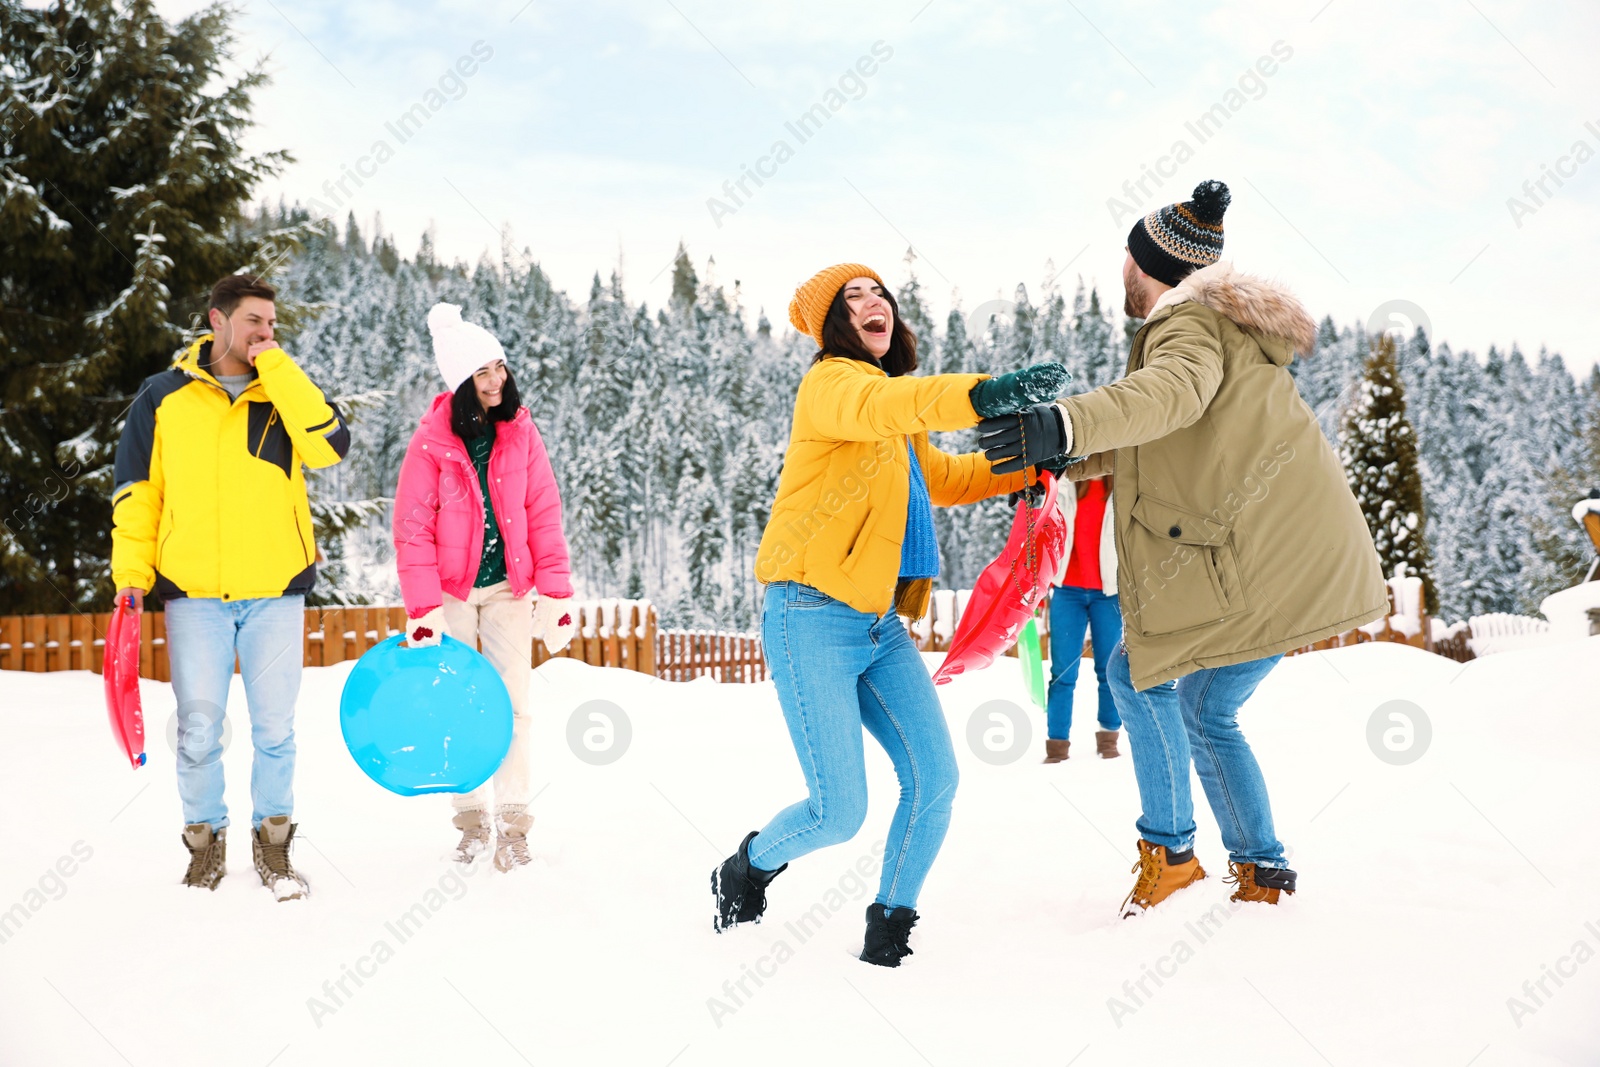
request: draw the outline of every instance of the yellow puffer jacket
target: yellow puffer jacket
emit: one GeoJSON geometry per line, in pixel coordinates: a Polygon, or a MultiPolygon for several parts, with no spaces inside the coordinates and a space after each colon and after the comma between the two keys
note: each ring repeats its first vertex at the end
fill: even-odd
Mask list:
{"type": "Polygon", "coordinates": [[[967,429],[979,423],[967,394],[988,375],[960,374],[890,377],[878,366],[847,358],[830,356],[816,363],[803,378],[796,397],[792,430],[775,502],[756,557],[755,574],[762,583],[789,580],[808,584],[860,611],[881,615],[892,607],[915,619],[925,614],[933,581],[921,578],[896,591],[909,499],[908,438],[913,445],[934,505],[954,506],[1021,489],[1024,474],[994,475],[983,453],[952,455],[928,444],[927,432],[967,429]]]}
{"type": "Polygon", "coordinates": [[[338,463],[349,448],[349,432],[341,413],[280,347],[262,352],[255,361],[256,376],[235,401],[208,370],[212,336],[206,333],[179,357],[174,366],[145,380],[127,416],[116,454],[113,502],[112,573],[117,588],[155,589],[163,598],[196,597],[232,600],[304,593],[314,584],[316,551],[302,465],[320,469],[338,463]]]}

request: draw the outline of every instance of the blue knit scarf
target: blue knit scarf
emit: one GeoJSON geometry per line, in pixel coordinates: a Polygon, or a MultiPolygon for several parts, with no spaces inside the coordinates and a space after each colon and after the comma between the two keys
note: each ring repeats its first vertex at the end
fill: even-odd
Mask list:
{"type": "Polygon", "coordinates": [[[930,495],[914,449],[908,438],[909,475],[909,495],[906,527],[903,541],[899,577],[915,579],[937,577],[939,570],[939,560],[930,495]]]}

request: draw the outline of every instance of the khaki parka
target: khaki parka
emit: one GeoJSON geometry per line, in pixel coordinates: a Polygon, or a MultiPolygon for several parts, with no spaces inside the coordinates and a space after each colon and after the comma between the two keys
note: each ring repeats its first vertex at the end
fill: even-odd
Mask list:
{"type": "Polygon", "coordinates": [[[1227,261],[1196,271],[1159,299],[1133,340],[1126,376],[1107,386],[1059,401],[1072,425],[1072,454],[1088,457],[1067,470],[1074,480],[1115,473],[1114,521],[1120,603],[1132,682],[1141,690],[1204,669],[1253,660],[1291,650],[1377,619],[1387,612],[1387,593],[1373,541],[1338,460],[1287,369],[1297,351],[1310,352],[1316,326],[1296,298],[1274,283],[1237,272],[1227,261]]]}

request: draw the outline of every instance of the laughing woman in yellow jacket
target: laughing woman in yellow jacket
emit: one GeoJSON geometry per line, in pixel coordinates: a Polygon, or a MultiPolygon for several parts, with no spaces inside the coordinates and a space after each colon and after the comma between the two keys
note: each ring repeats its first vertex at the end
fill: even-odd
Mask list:
{"type": "Polygon", "coordinates": [[[745,837],[737,852],[712,873],[716,930],[760,919],[767,885],[792,859],[853,837],[866,817],[867,797],[862,727],[885,749],[898,774],[901,795],[888,835],[878,895],[868,909],[863,961],[892,968],[906,955],[919,890],[947,832],[957,775],[953,746],[927,669],[897,614],[917,619],[926,612],[938,562],[931,507],[969,503],[1022,488],[1024,473],[994,474],[983,454],[950,455],[928,444],[928,432],[970,429],[983,417],[1013,414],[1057,395],[1068,381],[1064,367],[1044,363],[998,378],[966,373],[915,377],[917,343],[877,273],[858,263],[826,268],[799,288],[790,309],[790,321],[817,341],[820,350],[798,389],[791,434],[777,495],[757,556],[756,575],[766,585],[762,629],[764,649],[809,794],[745,837]]]}
{"type": "Polygon", "coordinates": [[[351,436],[339,411],[275,341],[275,290],[256,278],[231,274],[213,286],[209,314],[214,333],[201,336],[169,369],[145,379],[128,413],[116,453],[111,564],[119,600],[141,611],[143,595],[153,588],[163,600],[173,687],[178,703],[178,781],[190,858],[184,884],[213,890],[223,876],[227,816],[221,758],[223,720],[237,657],[250,712],[253,749],[251,847],[260,881],[282,902],[310,891],[289,860],[295,744],[293,720],[303,661],[304,595],[314,583],[316,553],[303,469],[336,465],[346,453],[351,436]]]}

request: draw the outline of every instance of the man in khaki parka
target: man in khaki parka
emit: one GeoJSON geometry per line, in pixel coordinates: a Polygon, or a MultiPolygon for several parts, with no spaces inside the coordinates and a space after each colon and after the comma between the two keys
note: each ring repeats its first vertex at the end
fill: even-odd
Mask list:
{"type": "Polygon", "coordinates": [[[982,443],[997,473],[1052,458],[1039,452],[1065,440],[1062,456],[1083,457],[1065,470],[1073,480],[1116,474],[1114,523],[1125,640],[1111,656],[1111,686],[1129,738],[1141,800],[1138,880],[1124,908],[1131,915],[1206,876],[1192,852],[1195,829],[1188,771],[1192,759],[1230,854],[1234,899],[1273,902],[1296,885],[1275,832],[1264,777],[1236,721],[1237,711],[1284,653],[1382,617],[1388,598],[1368,529],[1337,459],[1287,369],[1296,352],[1310,352],[1315,325],[1295,297],[1271,281],[1240,273],[1220,258],[1228,190],[1220,181],[1198,185],[1191,201],[1161,208],[1138,221],[1129,234],[1124,272],[1127,315],[1145,320],[1132,342],[1126,376],[1106,386],[982,425],[982,443]]]}

